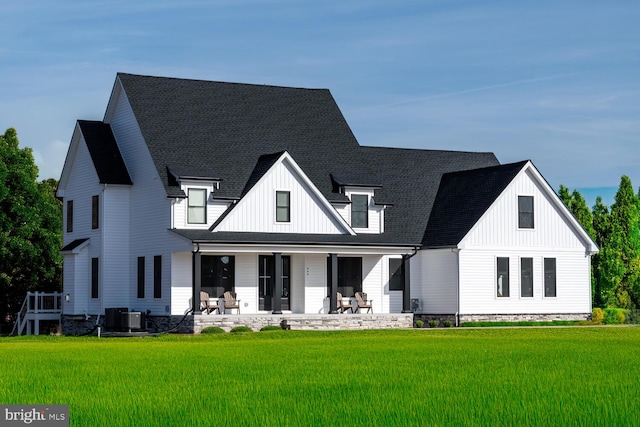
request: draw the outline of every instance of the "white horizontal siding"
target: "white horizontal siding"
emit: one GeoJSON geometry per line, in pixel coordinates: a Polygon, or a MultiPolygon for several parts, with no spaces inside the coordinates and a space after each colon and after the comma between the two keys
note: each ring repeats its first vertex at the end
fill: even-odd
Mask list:
{"type": "MultiPolygon", "coordinates": [[[[181,315],[186,313],[192,306],[192,294],[193,290],[192,283],[192,254],[189,252],[173,253],[171,260],[171,315],[181,315]]],[[[153,295],[152,283],[145,288],[145,296],[153,295]]],[[[150,270],[147,268],[147,278],[150,270]]],[[[151,268],[151,278],[154,271],[151,268]]]]}
{"type": "Polygon", "coordinates": [[[457,310],[457,295],[458,277],[457,254],[453,251],[449,249],[439,249],[437,250],[426,250],[420,251],[416,257],[421,264],[422,270],[421,280],[422,288],[420,294],[412,292],[412,297],[421,298],[422,312],[438,314],[455,313],[457,310]]]}
{"type": "Polygon", "coordinates": [[[329,211],[315,195],[302,177],[285,160],[280,163],[276,163],[236,206],[230,212],[228,216],[217,226],[215,231],[234,231],[257,232],[327,234],[341,234],[345,232],[335,217],[335,211],[329,211]],[[275,205],[276,191],[290,191],[291,220],[287,223],[276,222],[276,210],[275,205]]]}
{"type": "Polygon", "coordinates": [[[303,287],[304,285],[304,313],[319,314],[328,313],[327,286],[327,254],[306,254],[304,258],[304,266],[305,266],[303,287]]]}
{"type": "Polygon", "coordinates": [[[523,250],[517,251],[496,251],[464,250],[460,252],[461,273],[460,284],[460,313],[465,314],[515,314],[538,313],[588,313],[591,309],[589,258],[581,251],[523,250]],[[533,270],[534,294],[533,298],[521,298],[520,293],[520,261],[522,257],[533,258],[534,272],[533,270]],[[543,294],[543,258],[556,258],[556,268],[557,298],[545,298],[543,294]],[[497,257],[509,257],[509,276],[510,297],[497,297],[496,261],[497,257]]]}
{"type": "Polygon", "coordinates": [[[103,236],[102,267],[103,271],[103,303],[105,308],[114,307],[126,307],[131,308],[130,303],[130,277],[129,244],[130,228],[129,224],[130,216],[130,187],[124,186],[107,186],[103,191],[100,201],[101,212],[100,217],[100,226],[103,236]]]}

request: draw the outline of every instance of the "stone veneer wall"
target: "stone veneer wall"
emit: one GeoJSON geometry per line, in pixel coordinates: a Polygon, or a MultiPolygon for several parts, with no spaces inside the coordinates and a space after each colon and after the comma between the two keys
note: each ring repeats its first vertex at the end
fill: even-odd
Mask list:
{"type": "MultiPolygon", "coordinates": [[[[559,320],[585,320],[590,319],[591,313],[571,313],[569,314],[471,314],[459,315],[457,320],[461,323],[466,322],[507,322],[530,321],[537,322],[559,320]]],[[[456,323],[456,314],[415,314],[414,325],[416,320],[422,320],[426,325],[431,320],[438,320],[442,326],[442,323],[447,320],[450,321],[455,327],[456,323]]]]}

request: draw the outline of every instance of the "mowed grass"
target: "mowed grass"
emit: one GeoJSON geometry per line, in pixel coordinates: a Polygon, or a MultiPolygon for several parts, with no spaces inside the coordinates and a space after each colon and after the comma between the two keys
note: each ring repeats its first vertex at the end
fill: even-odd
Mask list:
{"type": "Polygon", "coordinates": [[[634,426],[640,424],[640,327],[570,327],[564,328],[454,329],[426,330],[309,332],[295,331],[265,332],[237,335],[164,336],[151,338],[24,337],[0,339],[0,404],[69,404],[71,426],[210,426],[214,425],[301,426],[357,425],[376,426],[522,426],[634,426]]]}

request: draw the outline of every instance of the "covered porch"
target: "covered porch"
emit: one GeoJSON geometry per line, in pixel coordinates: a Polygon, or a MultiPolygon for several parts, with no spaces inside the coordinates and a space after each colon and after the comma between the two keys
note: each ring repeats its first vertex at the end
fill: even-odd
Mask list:
{"type": "MultiPolygon", "coordinates": [[[[347,246],[328,246],[324,247],[301,245],[223,245],[194,242],[193,250],[189,255],[191,280],[188,286],[172,283],[172,314],[177,315],[193,309],[194,316],[215,317],[246,315],[336,315],[339,311],[338,291],[355,308],[344,313],[348,317],[358,310],[354,297],[356,292],[366,293],[375,314],[410,313],[410,260],[414,248],[402,247],[347,246]],[[205,291],[214,304],[220,308],[210,313],[203,309],[200,293],[205,291]],[[224,292],[234,292],[239,307],[230,310],[225,307],[223,296],[224,292]],[[188,305],[179,303],[188,299],[188,305]]],[[[183,254],[174,254],[174,272],[180,271],[185,272],[187,259],[183,254]]]]}

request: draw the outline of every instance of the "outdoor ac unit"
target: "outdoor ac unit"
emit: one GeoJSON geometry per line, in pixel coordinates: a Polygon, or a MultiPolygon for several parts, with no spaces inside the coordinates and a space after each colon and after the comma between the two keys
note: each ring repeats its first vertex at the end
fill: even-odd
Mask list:
{"type": "Polygon", "coordinates": [[[421,304],[421,300],[417,298],[412,298],[410,301],[410,307],[412,312],[419,312],[422,308],[421,304]]]}
{"type": "Polygon", "coordinates": [[[121,322],[122,313],[126,313],[129,309],[125,307],[126,308],[105,308],[105,329],[113,331],[114,330],[118,330],[122,327],[121,322]]]}
{"type": "Polygon", "coordinates": [[[128,330],[135,329],[142,329],[143,324],[144,324],[143,320],[143,316],[141,312],[125,312],[121,314],[121,327],[128,330]]]}

